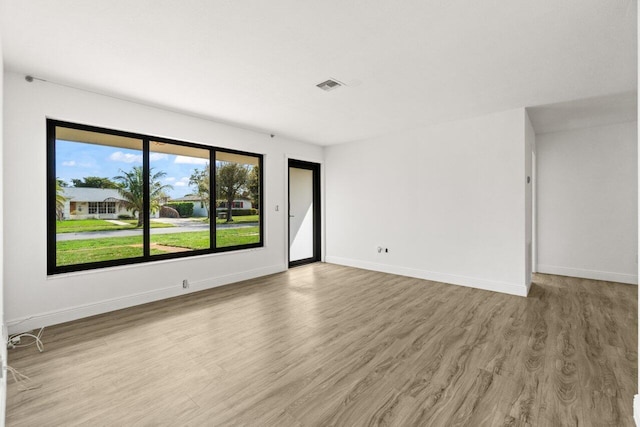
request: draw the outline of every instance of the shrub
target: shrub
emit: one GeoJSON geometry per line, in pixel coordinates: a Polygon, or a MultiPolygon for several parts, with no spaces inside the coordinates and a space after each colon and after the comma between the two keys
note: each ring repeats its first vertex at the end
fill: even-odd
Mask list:
{"type": "MultiPolygon", "coordinates": [[[[253,208],[251,209],[232,209],[232,216],[241,216],[256,215],[258,214],[258,210],[253,208]]],[[[220,213],[220,212],[224,213],[228,212],[226,208],[218,208],[216,213],[220,213]]]]}
{"type": "Polygon", "coordinates": [[[235,216],[241,216],[256,215],[258,210],[254,209],[232,209],[232,215],[235,216]]]}
{"type": "Polygon", "coordinates": [[[178,218],[180,217],[179,212],[175,209],[171,207],[167,206],[161,206],[160,209],[160,217],[167,218],[178,218]]]}
{"type": "Polygon", "coordinates": [[[166,206],[174,209],[179,213],[180,217],[191,217],[193,214],[193,210],[194,206],[192,202],[180,202],[178,203],[168,203],[166,206]]]}
{"type": "Polygon", "coordinates": [[[134,219],[134,217],[130,215],[124,214],[120,214],[116,217],[119,219],[124,220],[129,220],[134,219]]]}

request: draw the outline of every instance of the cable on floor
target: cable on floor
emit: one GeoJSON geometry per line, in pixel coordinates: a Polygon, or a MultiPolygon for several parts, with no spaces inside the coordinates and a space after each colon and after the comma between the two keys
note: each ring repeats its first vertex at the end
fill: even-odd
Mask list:
{"type": "Polygon", "coordinates": [[[7,365],[5,370],[10,373],[17,385],[19,391],[27,391],[36,389],[41,387],[42,384],[33,384],[32,380],[27,376],[21,373],[17,370],[7,365]]]}
{"type": "Polygon", "coordinates": [[[7,346],[9,349],[21,347],[26,347],[34,344],[35,343],[39,351],[42,352],[44,351],[44,346],[41,337],[45,327],[41,327],[36,335],[29,333],[23,333],[15,334],[10,336],[7,342],[7,346]],[[23,337],[30,338],[34,340],[25,344],[19,344],[23,337]]]}

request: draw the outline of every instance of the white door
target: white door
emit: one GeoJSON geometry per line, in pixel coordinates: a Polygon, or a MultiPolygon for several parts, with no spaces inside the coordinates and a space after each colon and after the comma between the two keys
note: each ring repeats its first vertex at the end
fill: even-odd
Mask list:
{"type": "Polygon", "coordinates": [[[289,167],[289,234],[290,256],[289,261],[294,262],[313,257],[313,250],[314,246],[313,237],[313,171],[308,169],[302,169],[294,167],[289,167]]]}
{"type": "Polygon", "coordinates": [[[314,201],[314,170],[289,166],[289,262],[294,264],[297,262],[304,260],[314,261],[317,254],[314,251],[315,246],[314,235],[314,214],[315,210],[314,201]]]}

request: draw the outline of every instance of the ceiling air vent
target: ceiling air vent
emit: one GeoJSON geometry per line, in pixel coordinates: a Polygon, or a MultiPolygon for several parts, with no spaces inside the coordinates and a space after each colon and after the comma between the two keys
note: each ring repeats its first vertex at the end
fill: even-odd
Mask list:
{"type": "Polygon", "coordinates": [[[323,82],[316,85],[316,86],[325,91],[330,91],[338,88],[342,86],[342,83],[332,79],[330,79],[323,82]]]}

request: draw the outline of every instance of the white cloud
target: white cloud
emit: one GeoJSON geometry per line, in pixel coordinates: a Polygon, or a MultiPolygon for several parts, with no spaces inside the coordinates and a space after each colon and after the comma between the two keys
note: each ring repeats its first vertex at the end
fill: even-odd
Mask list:
{"type": "Polygon", "coordinates": [[[155,161],[162,160],[168,158],[168,155],[163,153],[151,153],[150,156],[150,161],[155,161]]]}
{"type": "Polygon", "coordinates": [[[187,186],[189,181],[189,177],[183,177],[173,185],[180,187],[187,186]]]}
{"type": "Polygon", "coordinates": [[[179,155],[175,157],[174,163],[179,164],[189,164],[204,165],[208,164],[208,159],[200,158],[190,157],[179,155]]]}
{"type": "MultiPolygon", "coordinates": [[[[109,157],[110,160],[128,163],[132,163],[136,162],[141,163],[143,158],[141,154],[125,153],[121,151],[113,152],[109,157]]],[[[157,161],[162,160],[168,158],[168,155],[163,153],[150,153],[150,161],[157,161]]]]}
{"type": "Polygon", "coordinates": [[[142,161],[142,154],[138,154],[124,153],[119,151],[112,153],[108,158],[113,161],[117,161],[127,163],[132,163],[136,162],[141,163],[142,161]]]}
{"type": "Polygon", "coordinates": [[[61,164],[64,166],[75,166],[76,164],[76,162],[72,160],[70,161],[66,161],[61,164]]]}
{"type": "Polygon", "coordinates": [[[164,181],[171,182],[175,181],[177,179],[174,177],[166,177],[165,176],[164,181]]]}

